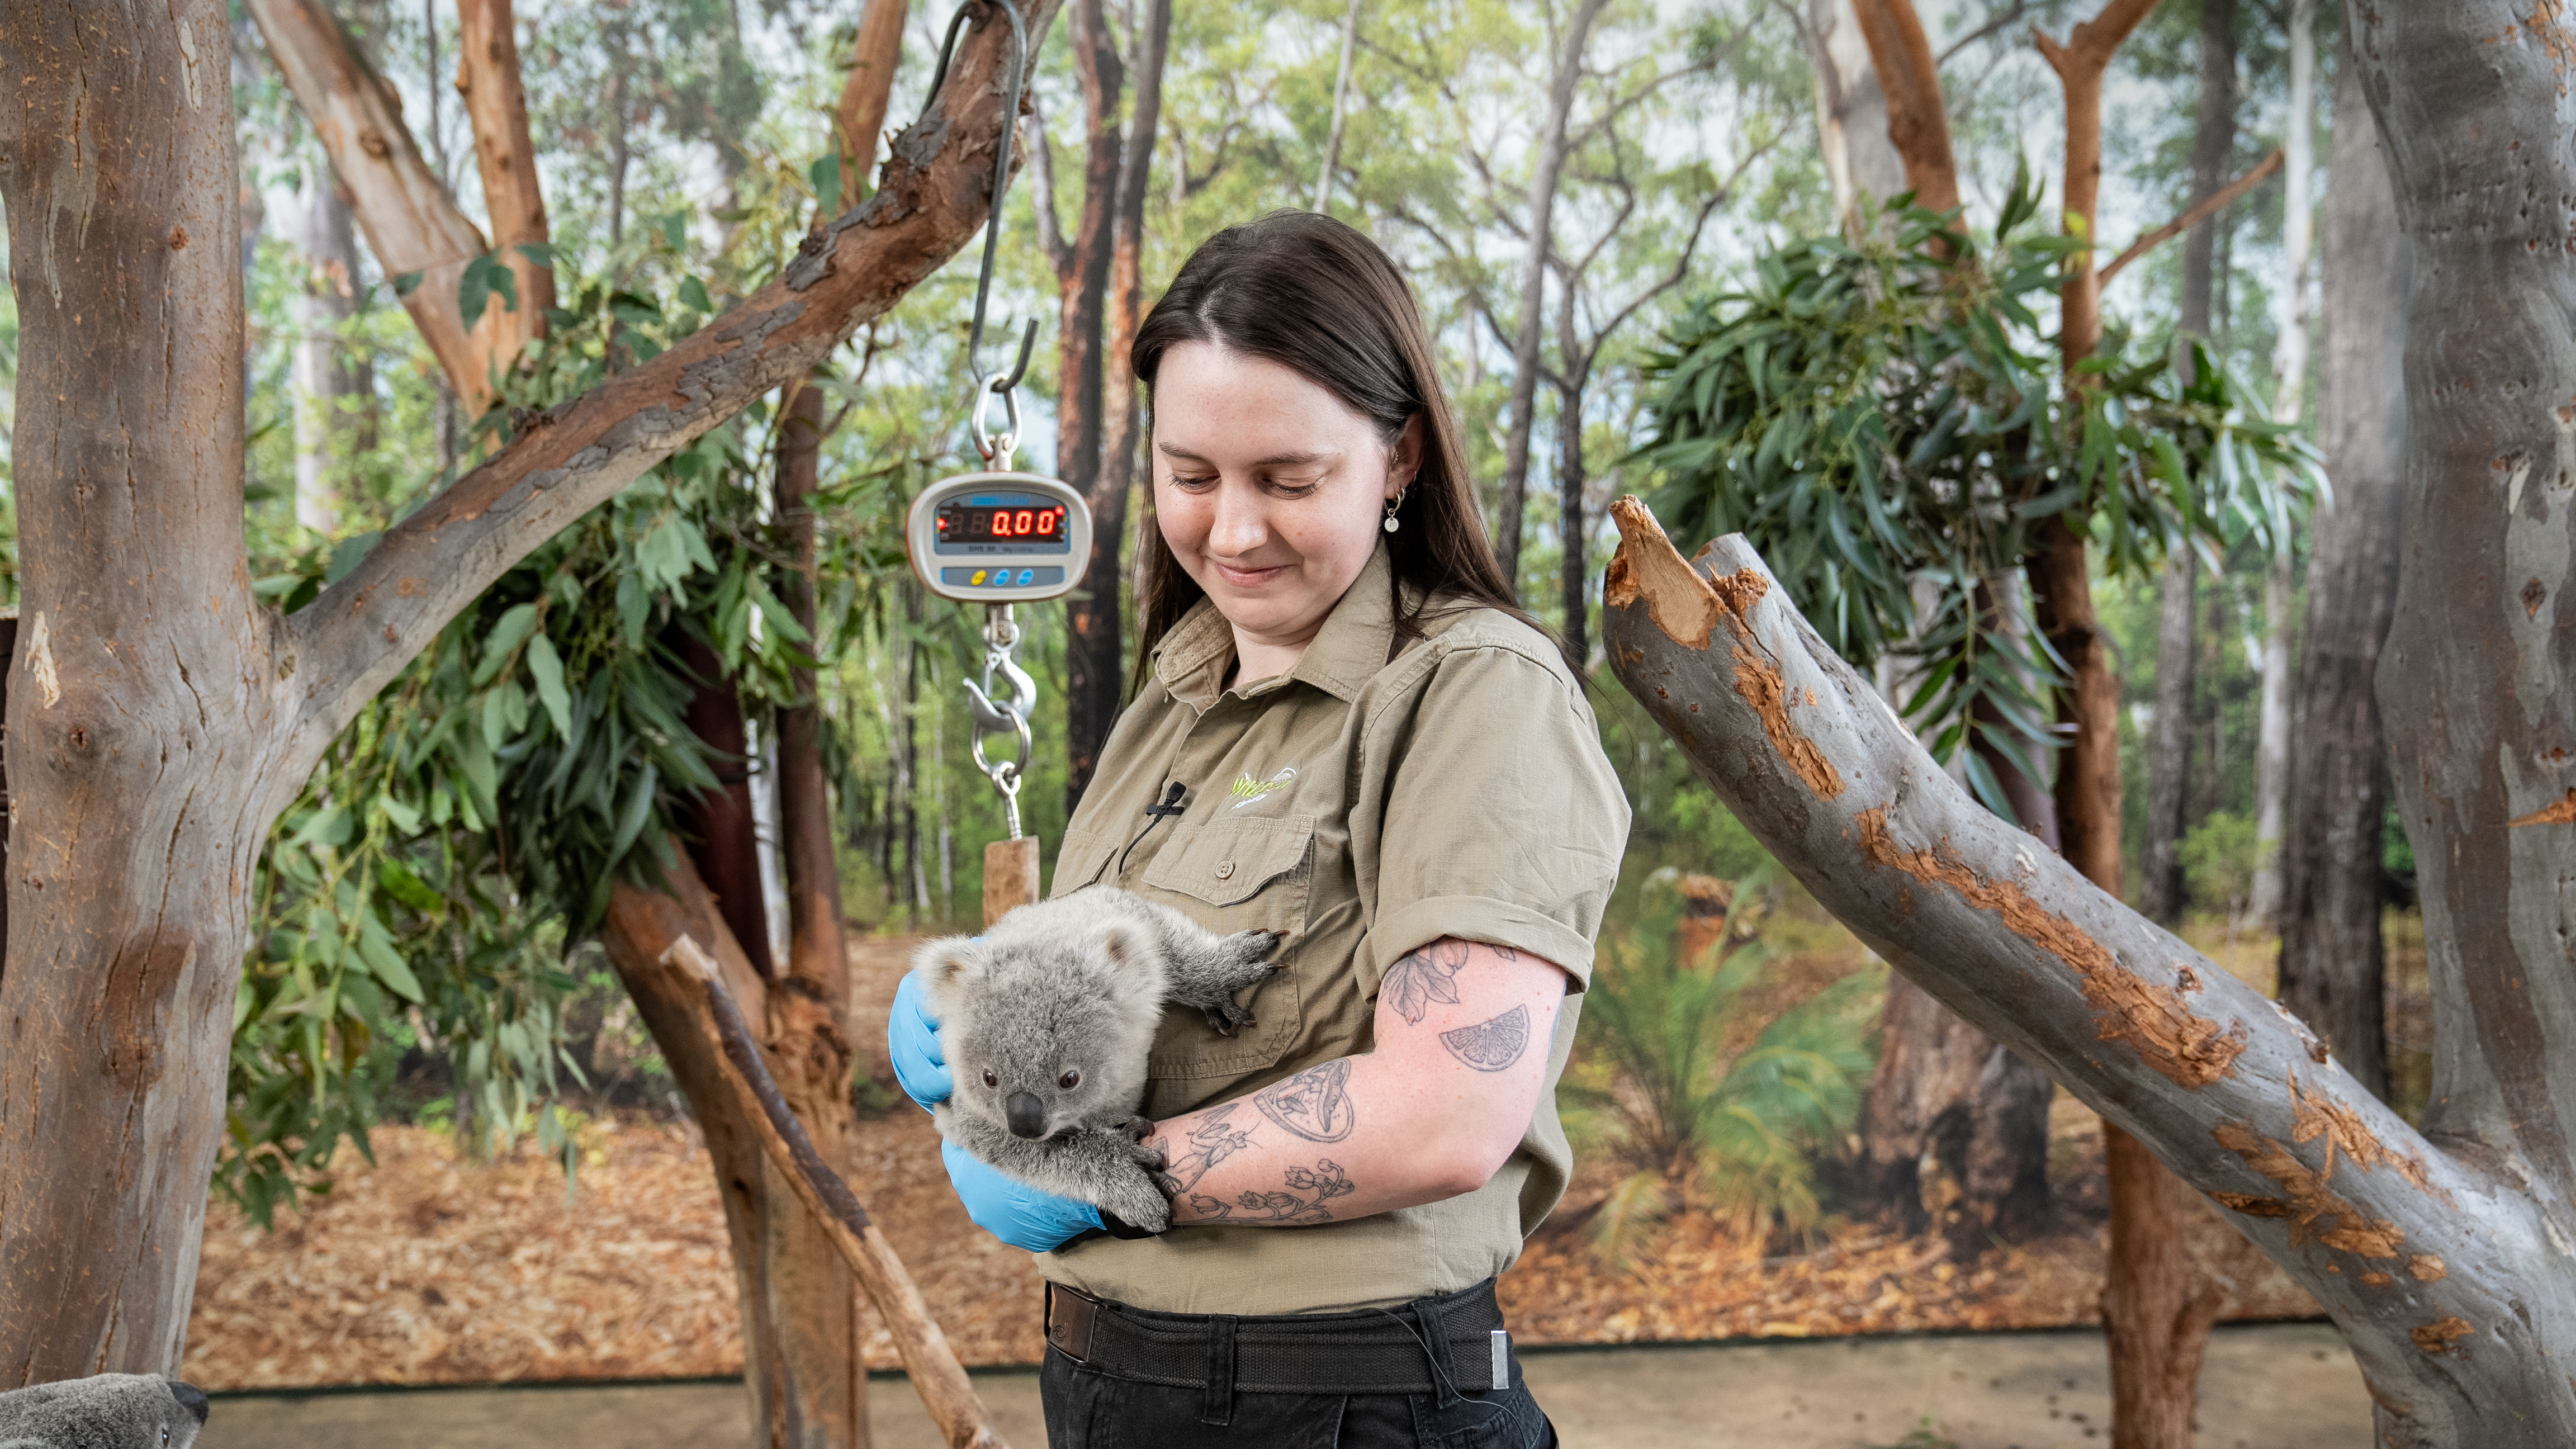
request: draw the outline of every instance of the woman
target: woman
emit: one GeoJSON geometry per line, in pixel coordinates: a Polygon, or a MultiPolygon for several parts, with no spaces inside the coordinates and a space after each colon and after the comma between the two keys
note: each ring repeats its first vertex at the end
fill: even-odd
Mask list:
{"type": "MultiPolygon", "coordinates": [[[[1555,1435],[1510,1364],[1493,1282],[1562,1193],[1572,1158],[1552,1103],[1630,817],[1576,676],[1546,636],[1514,604],[1484,536],[1455,423],[1409,290],[1387,256],[1351,227],[1301,211],[1223,231],[1196,251],[1139,330],[1131,364],[1151,396],[1154,527],[1142,531],[1139,678],[1061,845],[1052,892],[1110,883],[1176,906],[1215,931],[1281,930],[1280,971],[1250,995],[1255,1025],[1220,1037],[1194,1012],[1168,1012],[1149,1058],[1148,1100],[1175,1205],[1170,1230],[1146,1237],[950,1151],[950,1176],[977,1223],[1040,1257],[1050,1287],[1043,1395],[1053,1449],[1098,1445],[1548,1445],[1555,1435]]],[[[925,1104],[948,1093],[934,1035],[908,978],[892,1025],[897,1073],[925,1104]]]]}

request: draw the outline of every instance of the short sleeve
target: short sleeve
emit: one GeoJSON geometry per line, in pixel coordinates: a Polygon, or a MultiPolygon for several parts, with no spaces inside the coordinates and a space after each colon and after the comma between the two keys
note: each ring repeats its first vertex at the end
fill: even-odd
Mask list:
{"type": "Polygon", "coordinates": [[[1410,950],[1445,936],[1527,951],[1564,968],[1579,992],[1588,984],[1598,930],[1616,879],[1630,823],[1629,803],[1600,743],[1597,724],[1581,693],[1560,668],[1507,644],[1449,648],[1435,663],[1411,707],[1374,723],[1367,749],[1387,752],[1372,926],[1353,963],[1364,994],[1373,995],[1387,966],[1410,950]]]}

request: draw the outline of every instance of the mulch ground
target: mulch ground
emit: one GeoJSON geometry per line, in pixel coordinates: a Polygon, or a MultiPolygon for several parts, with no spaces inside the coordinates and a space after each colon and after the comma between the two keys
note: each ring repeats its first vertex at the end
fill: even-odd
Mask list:
{"type": "MultiPolygon", "coordinates": [[[[741,1344],[721,1206],[690,1123],[635,1118],[591,1123],[574,1183],[529,1144],[497,1162],[460,1162],[451,1136],[421,1127],[379,1129],[373,1168],[345,1155],[335,1189],[262,1231],[221,1200],[210,1204],[183,1374],[206,1389],[712,1376],[741,1371],[741,1344]]],[[[1961,1261],[1940,1238],[1895,1238],[1867,1223],[1839,1223],[1805,1245],[1745,1241],[1705,1218],[1685,1214],[1614,1269],[1593,1253],[1578,1224],[1614,1174],[1603,1164],[1582,1172],[1557,1220],[1533,1241],[1501,1292],[1524,1343],[1604,1343],[2055,1326],[2096,1323],[2103,1264],[2099,1136],[2090,1114],[2063,1096],[2053,1122],[2061,1233],[1961,1261]]],[[[928,1119],[905,1105],[863,1124],[857,1190],[911,1268],[960,1358],[972,1366],[1034,1363],[1042,1352],[1037,1278],[1030,1259],[975,1230],[949,1193],[928,1119]]],[[[2211,1213],[2191,1225],[2195,1251],[2226,1293],[2230,1320],[2315,1316],[2314,1302],[2211,1213]]],[[[855,998],[883,1004],[904,961],[900,943],[870,943],[859,952],[855,998]]],[[[882,1332],[869,1345],[872,1366],[897,1366],[882,1332]]],[[[858,1041],[883,1044],[879,1019],[854,1021],[858,1041]]]]}

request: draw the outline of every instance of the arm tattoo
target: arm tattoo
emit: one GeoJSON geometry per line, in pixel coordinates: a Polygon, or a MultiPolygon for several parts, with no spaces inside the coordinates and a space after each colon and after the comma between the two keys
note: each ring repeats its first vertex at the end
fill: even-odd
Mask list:
{"type": "MultiPolygon", "coordinates": [[[[1251,1145],[1249,1132],[1232,1128],[1227,1121],[1239,1103],[1227,1103],[1210,1110],[1206,1117],[1188,1133],[1187,1140],[1194,1150],[1170,1163],[1164,1172],[1157,1174],[1168,1196],[1175,1197],[1193,1187],[1206,1173],[1234,1152],[1251,1145]]],[[[1158,1136],[1145,1144],[1170,1156],[1167,1138],[1158,1136]]]]}
{"type": "Polygon", "coordinates": [[[1246,1189],[1230,1204],[1208,1195],[1192,1195],[1191,1209],[1206,1220],[1251,1223],[1322,1223],[1334,1220],[1325,1202],[1356,1191],[1341,1167],[1330,1159],[1320,1159],[1313,1169],[1295,1165],[1286,1170],[1284,1181],[1291,1191],[1263,1193],[1246,1189]]]}
{"type": "Polygon", "coordinates": [[[1440,1040],[1453,1057],[1479,1071],[1492,1072],[1504,1070],[1518,1061],[1525,1051],[1529,1036],[1529,1015],[1525,1006],[1517,1005],[1510,1010],[1483,1023],[1440,1033],[1440,1040]]]}
{"type": "Polygon", "coordinates": [[[1468,943],[1451,938],[1443,938],[1401,957],[1387,972],[1380,990],[1409,1024],[1420,1024],[1433,1002],[1456,1004],[1460,1001],[1454,978],[1469,960],[1470,950],[1468,943]]]}
{"type": "Polygon", "coordinates": [[[1347,1139],[1356,1126],[1356,1107],[1346,1088],[1351,1066],[1348,1058],[1336,1058],[1305,1070],[1259,1091],[1252,1099],[1266,1117],[1298,1137],[1323,1144],[1347,1139]]]}

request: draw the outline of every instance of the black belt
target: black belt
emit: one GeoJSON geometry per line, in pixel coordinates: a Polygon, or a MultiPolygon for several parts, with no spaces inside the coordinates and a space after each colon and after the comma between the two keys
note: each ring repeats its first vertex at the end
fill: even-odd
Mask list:
{"type": "Polygon", "coordinates": [[[1475,1392],[1492,1388],[1494,1335],[1505,1327],[1491,1278],[1457,1293],[1415,1301],[1400,1308],[1352,1313],[1245,1317],[1161,1313],[1097,1299],[1051,1282],[1048,1286],[1046,1328],[1049,1345],[1097,1372],[1172,1388],[1213,1390],[1212,1400],[1232,1393],[1386,1394],[1475,1392]]]}

